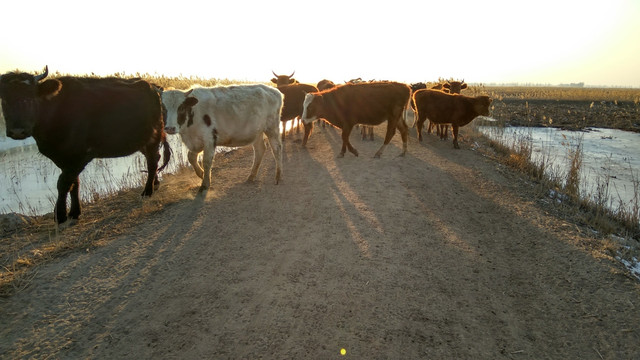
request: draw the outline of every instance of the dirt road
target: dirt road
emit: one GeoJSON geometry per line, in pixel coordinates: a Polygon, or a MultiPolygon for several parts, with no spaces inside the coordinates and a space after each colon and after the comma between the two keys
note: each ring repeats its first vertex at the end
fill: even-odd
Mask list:
{"type": "Polygon", "coordinates": [[[460,151],[430,135],[422,145],[412,135],[407,156],[399,159],[400,139],[397,134],[381,159],[371,158],[381,143],[382,129],[377,129],[374,143],[351,137],[361,156],[337,159],[340,143],[339,130],[317,128],[304,150],[297,136],[286,138],[283,183],[274,185],[274,159],[267,153],[256,183],[245,183],[252,160],[250,147],[216,159],[211,191],[205,196],[195,195],[200,180],[191,172],[165,177],[161,189],[151,199],[140,202],[136,194],[114,209],[109,201],[86,207],[79,223],[58,236],[95,236],[94,245],[36,266],[26,288],[0,300],[0,358],[263,359],[640,359],[640,287],[637,281],[624,275],[622,266],[593,250],[593,233],[552,215],[545,203],[530,196],[531,185],[463,142],[460,151]]]}

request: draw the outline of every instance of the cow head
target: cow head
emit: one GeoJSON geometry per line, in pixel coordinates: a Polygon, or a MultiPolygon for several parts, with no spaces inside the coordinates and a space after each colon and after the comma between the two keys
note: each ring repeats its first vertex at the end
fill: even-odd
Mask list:
{"type": "Polygon", "coordinates": [[[184,127],[190,126],[193,122],[194,111],[193,107],[198,103],[198,99],[192,96],[189,96],[193,90],[186,91],[178,90],[164,90],[162,94],[163,113],[165,114],[165,132],[168,134],[175,134],[184,127]]]}
{"type": "Polygon", "coordinates": [[[335,83],[330,80],[324,79],[320,81],[319,81],[317,85],[318,90],[323,91],[321,90],[326,90],[332,88],[336,86],[335,83]]]}
{"type": "Polygon", "coordinates": [[[303,104],[302,120],[304,124],[309,124],[321,117],[322,117],[322,112],[324,105],[324,100],[322,95],[318,94],[308,93],[305,97],[303,104]]]}
{"type": "Polygon", "coordinates": [[[271,79],[272,82],[276,84],[277,87],[282,86],[293,84],[297,83],[297,80],[293,78],[294,73],[295,75],[295,70],[290,76],[284,75],[278,75],[274,72],[272,70],[272,74],[276,77],[271,79]]]}
{"type": "Polygon", "coordinates": [[[45,67],[44,72],[36,76],[26,73],[20,73],[16,72],[4,74],[0,78],[0,96],[2,103],[3,114],[6,122],[6,135],[13,139],[20,140],[32,136],[34,127],[38,119],[39,115],[40,104],[42,99],[49,99],[54,96],[60,91],[62,84],[57,80],[51,79],[40,83],[48,74],[48,67],[45,67]]]}
{"type": "Polygon", "coordinates": [[[445,92],[448,92],[452,94],[460,94],[462,90],[467,88],[468,86],[464,81],[464,80],[461,81],[450,81],[446,83],[443,85],[443,89],[444,89],[448,90],[445,92]]]}
{"type": "Polygon", "coordinates": [[[410,85],[411,91],[412,93],[418,90],[422,89],[426,89],[427,87],[427,85],[426,84],[422,82],[417,82],[419,83],[413,83],[410,85]]]}
{"type": "Polygon", "coordinates": [[[485,116],[490,116],[491,110],[490,112],[490,108],[492,101],[492,99],[487,96],[479,96],[475,98],[474,99],[474,110],[479,114],[485,116]]]}

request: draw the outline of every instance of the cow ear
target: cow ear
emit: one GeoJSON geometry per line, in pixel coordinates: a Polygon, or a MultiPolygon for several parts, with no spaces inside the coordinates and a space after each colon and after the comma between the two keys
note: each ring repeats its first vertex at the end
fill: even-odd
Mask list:
{"type": "Polygon", "coordinates": [[[198,99],[194,97],[187,97],[184,102],[185,105],[191,107],[197,104],[198,103],[198,99]]]}
{"type": "Polygon", "coordinates": [[[443,85],[443,88],[450,90],[451,86],[449,83],[447,83],[443,85]]]}
{"type": "Polygon", "coordinates": [[[277,84],[277,78],[272,78],[271,81],[272,82],[277,84]]]}
{"type": "Polygon", "coordinates": [[[469,86],[465,83],[464,82],[461,86],[461,90],[464,89],[465,89],[469,86]]]}
{"type": "Polygon", "coordinates": [[[293,78],[290,78],[289,80],[289,84],[294,84],[298,81],[293,78]]]}
{"type": "Polygon", "coordinates": [[[56,96],[62,88],[62,84],[59,80],[55,79],[50,79],[38,84],[38,96],[43,97],[50,99],[56,96]]]}

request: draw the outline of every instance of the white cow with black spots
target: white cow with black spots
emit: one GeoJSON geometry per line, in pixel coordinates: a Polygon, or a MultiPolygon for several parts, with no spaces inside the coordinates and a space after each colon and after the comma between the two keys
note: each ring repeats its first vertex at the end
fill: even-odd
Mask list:
{"type": "Polygon", "coordinates": [[[265,134],[270,143],[272,152],[276,162],[276,185],[280,181],[282,169],[282,143],[280,135],[280,118],[283,102],[283,95],[275,88],[260,84],[256,85],[223,86],[215,87],[194,87],[188,90],[166,90],[162,92],[162,98],[165,122],[165,131],[169,134],[179,133],[188,150],[188,159],[198,176],[203,179],[199,192],[206,191],[210,186],[210,173],[217,146],[238,147],[252,144],[254,151],[254,162],[247,181],[254,181],[266,149],[265,134]],[[203,158],[204,172],[197,160],[198,154],[204,151],[203,158]]]}

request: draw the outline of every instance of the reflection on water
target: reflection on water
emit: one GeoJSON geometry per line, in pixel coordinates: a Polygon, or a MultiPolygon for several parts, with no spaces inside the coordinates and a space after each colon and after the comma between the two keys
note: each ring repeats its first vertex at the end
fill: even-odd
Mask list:
{"type": "Polygon", "coordinates": [[[486,135],[507,145],[523,140],[530,141],[533,149],[532,160],[537,163],[544,160],[551,163],[547,170],[550,175],[566,174],[570,166],[569,149],[575,149],[580,144],[583,155],[580,187],[581,193],[594,199],[598,192],[598,186],[609,183],[609,206],[612,210],[616,210],[622,205],[628,210],[638,203],[638,180],[640,169],[640,133],[630,132],[612,129],[595,128],[584,131],[571,131],[552,128],[526,127],[508,127],[504,128],[487,126],[482,126],[478,128],[486,135]]]}
{"type": "MultiPolygon", "coordinates": [[[[0,138],[0,214],[15,212],[30,215],[40,215],[52,212],[57,194],[56,182],[61,171],[52,161],[40,154],[32,138],[22,141],[17,141],[6,138],[0,138]]],[[[100,196],[114,193],[121,189],[143,186],[146,180],[146,161],[142,153],[136,153],[126,157],[103,159],[94,159],[80,175],[80,194],[82,202],[90,201],[100,196]]],[[[178,135],[168,137],[173,154],[168,166],[160,175],[176,171],[180,166],[186,164],[186,151],[178,135]]]]}

